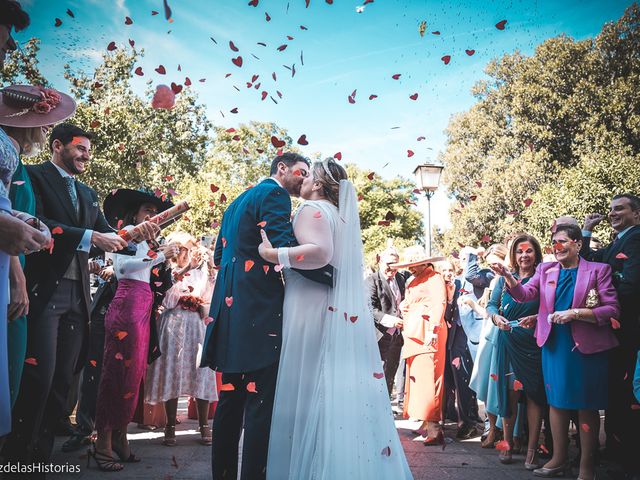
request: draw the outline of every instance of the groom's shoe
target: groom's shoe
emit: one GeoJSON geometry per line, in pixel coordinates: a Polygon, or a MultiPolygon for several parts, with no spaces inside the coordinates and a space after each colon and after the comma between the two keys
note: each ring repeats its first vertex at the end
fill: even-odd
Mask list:
{"type": "Polygon", "coordinates": [[[425,441],[423,442],[425,446],[441,445],[445,445],[444,435],[442,431],[440,431],[437,435],[436,437],[427,437],[425,441]]]}

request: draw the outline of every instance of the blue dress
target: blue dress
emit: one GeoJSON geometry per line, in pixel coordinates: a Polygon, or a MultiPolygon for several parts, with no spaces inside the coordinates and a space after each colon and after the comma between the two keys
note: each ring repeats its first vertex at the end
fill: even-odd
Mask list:
{"type": "MultiPolygon", "coordinates": [[[[608,353],[583,354],[578,350],[572,335],[570,322],[566,324],[553,324],[548,338],[542,349],[542,366],[548,402],[554,408],[576,410],[582,409],[589,410],[599,410],[607,408],[608,377],[608,353]]],[[[572,269],[561,269],[557,283],[554,311],[562,311],[570,309],[572,304],[577,275],[577,268],[572,269]]]]}
{"type": "MultiPolygon", "coordinates": [[[[7,336],[7,308],[9,301],[9,255],[0,250],[0,436],[6,435],[11,429],[11,407],[9,391],[7,336]]],[[[0,127],[0,211],[0,215],[10,214],[12,209],[8,194],[12,176],[18,164],[18,153],[10,139],[0,127]]]]}

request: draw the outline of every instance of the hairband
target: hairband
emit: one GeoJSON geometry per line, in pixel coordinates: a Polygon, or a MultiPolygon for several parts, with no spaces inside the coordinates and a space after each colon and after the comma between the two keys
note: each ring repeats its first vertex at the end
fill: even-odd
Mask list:
{"type": "Polygon", "coordinates": [[[339,183],[333,176],[330,171],[328,167],[329,159],[325,159],[322,163],[323,168],[325,172],[328,176],[335,184],[339,185],[339,183]]]}

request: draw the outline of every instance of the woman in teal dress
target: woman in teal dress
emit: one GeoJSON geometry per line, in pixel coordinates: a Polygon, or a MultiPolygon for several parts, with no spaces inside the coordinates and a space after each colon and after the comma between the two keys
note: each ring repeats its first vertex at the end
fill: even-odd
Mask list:
{"type": "MultiPolygon", "coordinates": [[[[534,458],[538,446],[545,396],[542,373],[541,350],[537,345],[532,329],[519,326],[520,320],[534,320],[540,306],[538,300],[521,303],[516,302],[506,289],[504,278],[499,277],[488,304],[487,310],[492,322],[499,329],[495,344],[495,381],[498,391],[497,412],[503,419],[504,438],[513,449],[514,425],[518,411],[518,401],[524,393],[526,400],[526,411],[529,433],[527,455],[525,461],[525,468],[530,471],[539,467],[534,458]]],[[[510,262],[515,278],[526,284],[534,274],[537,266],[542,260],[541,247],[535,238],[527,234],[521,234],[512,240],[509,254],[510,262]]],[[[501,463],[511,463],[512,458],[511,450],[501,450],[499,456],[501,463]]]]}
{"type": "MultiPolygon", "coordinates": [[[[8,362],[10,397],[12,409],[17,398],[25,359],[27,336],[27,322],[25,314],[8,323],[7,337],[8,341],[8,362]]],[[[29,175],[20,159],[18,166],[13,176],[9,197],[14,209],[35,216],[36,210],[35,198],[29,175]]],[[[17,259],[18,265],[12,260],[11,270],[18,268],[24,269],[25,257],[22,253],[17,259]]],[[[16,275],[14,270],[11,275],[16,275]]]]}

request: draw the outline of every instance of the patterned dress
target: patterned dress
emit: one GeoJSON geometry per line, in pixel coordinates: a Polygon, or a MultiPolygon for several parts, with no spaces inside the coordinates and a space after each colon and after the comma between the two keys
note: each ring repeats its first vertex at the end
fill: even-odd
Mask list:
{"type": "Polygon", "coordinates": [[[199,368],[206,327],[205,322],[197,311],[190,310],[185,298],[190,296],[206,299],[211,298],[213,287],[204,264],[202,268],[189,271],[187,275],[168,290],[163,303],[165,310],[160,316],[158,324],[160,349],[163,354],[147,369],[145,401],[150,404],[156,404],[183,396],[189,396],[204,400],[213,401],[217,400],[215,372],[208,368],[199,368]]]}

